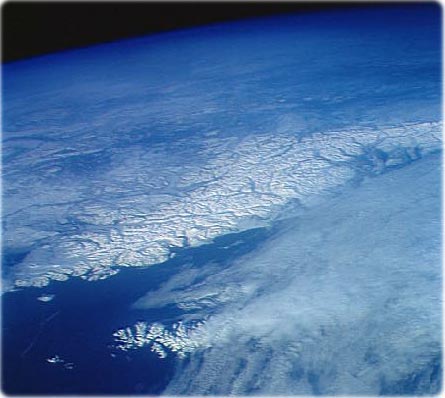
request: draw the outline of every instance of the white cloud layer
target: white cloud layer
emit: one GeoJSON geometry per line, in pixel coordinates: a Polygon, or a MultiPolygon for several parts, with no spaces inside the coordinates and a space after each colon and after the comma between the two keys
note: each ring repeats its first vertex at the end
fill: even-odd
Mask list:
{"type": "MultiPolygon", "coordinates": [[[[183,321],[192,325],[182,340],[181,356],[189,354],[166,390],[168,395],[183,394],[345,394],[368,395],[407,393],[437,393],[441,352],[441,239],[440,156],[434,155],[410,165],[364,181],[360,187],[345,189],[340,196],[317,205],[295,220],[262,247],[219,272],[215,268],[199,283],[199,270],[188,270],[154,292],[150,292],[135,304],[139,308],[161,306],[172,303],[188,312],[183,321]],[[205,321],[197,327],[191,320],[200,317],[205,321]]],[[[126,349],[136,348],[129,335],[121,331],[120,341],[127,344],[126,349]]],[[[177,338],[174,330],[165,330],[166,337],[177,338]]],[[[147,340],[139,346],[153,344],[147,340]]],[[[163,348],[168,353],[168,345],[163,348]]]]}

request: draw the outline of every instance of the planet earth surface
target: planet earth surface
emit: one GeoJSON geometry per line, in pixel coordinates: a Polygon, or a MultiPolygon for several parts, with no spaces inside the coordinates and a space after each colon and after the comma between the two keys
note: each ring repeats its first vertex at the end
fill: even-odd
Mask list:
{"type": "Polygon", "coordinates": [[[175,31],[49,55],[3,65],[2,389],[6,394],[189,395],[438,395],[442,384],[441,229],[441,12],[439,4],[398,3],[251,19],[175,31]]]}

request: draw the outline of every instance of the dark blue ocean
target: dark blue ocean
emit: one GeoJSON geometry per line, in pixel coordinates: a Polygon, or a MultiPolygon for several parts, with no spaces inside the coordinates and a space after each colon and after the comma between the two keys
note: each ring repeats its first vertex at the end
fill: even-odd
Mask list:
{"type": "Polygon", "coordinates": [[[144,268],[122,269],[116,276],[100,281],[88,282],[79,278],[72,278],[66,282],[53,282],[45,288],[28,288],[3,295],[3,333],[2,370],[3,390],[7,395],[41,394],[158,394],[162,392],[173,373],[177,359],[171,355],[162,360],[148,349],[123,352],[115,348],[112,335],[117,329],[142,320],[170,325],[179,319],[183,312],[175,307],[143,310],[130,308],[136,300],[151,290],[156,290],[161,284],[186,267],[203,267],[211,261],[223,267],[228,266],[233,259],[252,250],[272,233],[269,229],[260,228],[215,239],[214,243],[199,247],[179,250],[174,258],[164,263],[144,268]],[[67,369],[61,364],[48,363],[46,359],[55,355],[74,365],[73,369],[67,369]],[[45,303],[36,299],[43,294],[55,294],[54,300],[45,303]]]}

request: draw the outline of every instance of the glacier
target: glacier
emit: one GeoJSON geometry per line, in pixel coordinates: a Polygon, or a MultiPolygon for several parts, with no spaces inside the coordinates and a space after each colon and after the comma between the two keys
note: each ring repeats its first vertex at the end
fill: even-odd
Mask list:
{"type": "MultiPolygon", "coordinates": [[[[63,180],[52,182],[49,188],[43,179],[33,191],[32,203],[19,197],[27,192],[15,194],[16,201],[5,200],[4,216],[6,221],[5,242],[7,246],[48,240],[52,243],[37,246],[29,252],[14,271],[14,285],[19,286],[46,286],[50,280],[66,280],[69,275],[79,275],[90,280],[107,277],[118,272],[113,266],[145,266],[165,261],[171,256],[171,248],[193,246],[208,242],[222,234],[266,224],[279,217],[290,204],[296,209],[308,207],[320,195],[331,193],[348,183],[356,183],[365,176],[402,166],[441,149],[441,122],[427,122],[393,127],[351,129],[346,131],[317,133],[301,138],[298,133],[249,135],[243,138],[211,138],[200,141],[200,155],[206,162],[187,167],[187,163],[175,165],[169,153],[179,154],[170,144],[165,144],[163,149],[142,148],[115,164],[107,173],[101,173],[86,184],[78,186],[74,180],[68,189],[63,180]],[[40,191],[44,201],[53,192],[59,203],[38,204],[40,191]],[[75,198],[89,193],[92,186],[101,196],[82,200],[75,198]],[[47,227],[48,223],[62,224],[63,233],[47,227]],[[121,189],[123,182],[134,189],[126,192],[121,189]],[[107,200],[107,190],[113,201],[107,200]],[[40,208],[45,209],[43,213],[35,211],[40,208]],[[159,183],[153,186],[157,178],[159,183]]],[[[7,191],[17,191],[33,173],[24,173],[22,178],[11,180],[17,173],[8,173],[10,165],[6,169],[7,191]]],[[[43,161],[52,162],[53,158],[41,155],[43,161]]],[[[20,170],[28,164],[21,161],[20,170]]]]}

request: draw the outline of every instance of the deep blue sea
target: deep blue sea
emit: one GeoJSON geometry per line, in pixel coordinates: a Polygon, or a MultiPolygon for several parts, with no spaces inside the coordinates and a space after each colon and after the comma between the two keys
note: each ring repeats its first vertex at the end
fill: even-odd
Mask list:
{"type": "Polygon", "coordinates": [[[259,228],[218,238],[213,243],[199,247],[179,250],[174,258],[165,263],[144,268],[123,269],[114,277],[94,282],[88,282],[78,278],[72,278],[66,282],[53,282],[45,288],[32,288],[6,293],[3,298],[3,378],[3,390],[7,395],[40,394],[158,394],[165,388],[174,369],[176,357],[170,356],[162,360],[147,349],[123,352],[115,349],[112,335],[115,330],[142,320],[170,325],[179,319],[184,312],[176,308],[169,306],[158,309],[130,309],[131,305],[148,291],[156,289],[164,282],[187,267],[199,268],[211,262],[217,263],[223,268],[236,258],[254,249],[273,232],[267,228],[259,228]],[[46,359],[55,355],[74,364],[73,369],[67,369],[61,364],[48,363],[46,359]],[[51,302],[42,302],[36,299],[43,294],[55,294],[51,302]]]}

